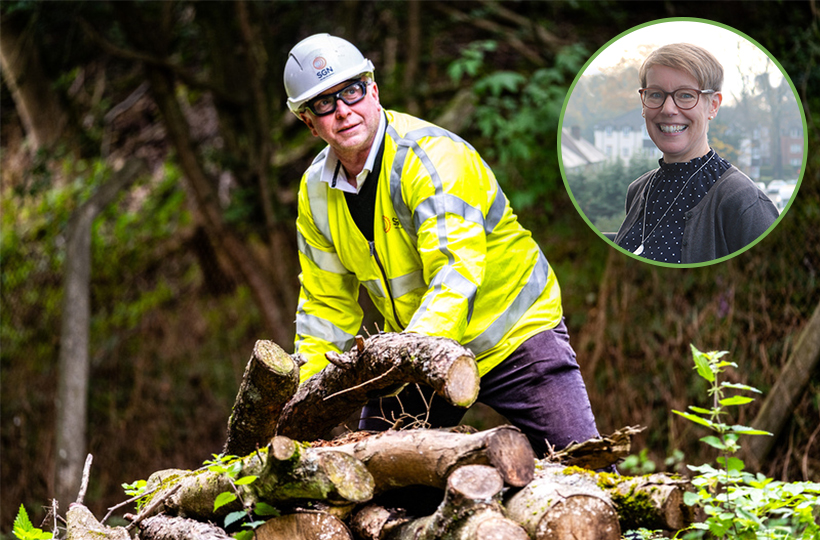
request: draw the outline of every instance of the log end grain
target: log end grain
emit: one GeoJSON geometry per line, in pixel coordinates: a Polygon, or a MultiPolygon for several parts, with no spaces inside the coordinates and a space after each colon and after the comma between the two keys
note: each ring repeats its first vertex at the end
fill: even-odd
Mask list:
{"type": "Polygon", "coordinates": [[[481,522],[475,530],[475,540],[528,540],[529,537],[524,529],[513,521],[503,517],[499,516],[487,519],[481,522]]]}
{"type": "Polygon", "coordinates": [[[484,465],[468,465],[457,468],[448,478],[447,483],[448,490],[464,499],[471,500],[488,500],[500,493],[504,485],[503,479],[495,468],[484,465]]]}
{"type": "Polygon", "coordinates": [[[255,531],[255,540],[352,540],[351,533],[341,520],[325,512],[314,512],[306,511],[277,517],[269,520],[255,531]]]}
{"type": "Polygon", "coordinates": [[[347,454],[340,452],[325,452],[320,455],[321,466],[333,484],[339,496],[345,501],[357,503],[365,502],[371,499],[374,493],[375,483],[372,476],[361,461],[347,454]]]}
{"type": "Polygon", "coordinates": [[[621,536],[621,532],[617,514],[611,505],[598,498],[585,496],[573,496],[554,506],[541,520],[536,528],[534,539],[539,540],[559,540],[569,538],[577,540],[618,540],[621,536]]]}
{"type": "Polygon", "coordinates": [[[480,382],[480,378],[474,357],[464,355],[459,357],[453,361],[449,369],[442,392],[444,397],[452,404],[458,406],[466,408],[472,405],[478,397],[480,382]]]}
{"type": "Polygon", "coordinates": [[[293,372],[296,366],[293,358],[274,342],[266,340],[257,340],[254,346],[253,355],[261,361],[268,369],[281,375],[287,375],[293,372]]]}
{"type": "Polygon", "coordinates": [[[498,470],[506,484],[515,487],[522,487],[533,481],[536,456],[526,436],[517,429],[511,426],[504,426],[493,430],[493,436],[489,438],[487,446],[487,454],[490,464],[498,470]]]}

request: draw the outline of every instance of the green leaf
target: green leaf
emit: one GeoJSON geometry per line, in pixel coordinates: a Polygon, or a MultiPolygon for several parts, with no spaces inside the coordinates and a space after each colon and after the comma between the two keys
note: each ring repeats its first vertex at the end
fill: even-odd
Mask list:
{"type": "Polygon", "coordinates": [[[254,513],[260,516],[280,516],[280,511],[274,507],[266,503],[262,502],[258,502],[254,507],[254,513]]]}
{"type": "Polygon", "coordinates": [[[720,387],[742,390],[751,391],[757,393],[763,393],[759,389],[746,385],[735,383],[723,382],[720,387]]]}
{"type": "Polygon", "coordinates": [[[693,411],[701,414],[708,415],[712,415],[714,411],[707,409],[706,409],[699,407],[693,406],[689,406],[688,408],[693,411]]]}
{"type": "Polygon", "coordinates": [[[721,456],[716,459],[719,464],[724,466],[727,470],[732,471],[741,471],[745,468],[745,463],[741,459],[734,457],[729,457],[728,460],[721,456]]]}
{"type": "Polygon", "coordinates": [[[687,490],[684,494],[683,499],[684,503],[688,506],[693,506],[697,505],[700,501],[700,497],[695,493],[687,490]]]}
{"type": "Polygon", "coordinates": [[[14,535],[21,539],[26,538],[27,533],[31,532],[34,528],[22,503],[21,504],[13,525],[13,531],[14,535]]]}
{"type": "Polygon", "coordinates": [[[252,540],[255,534],[253,530],[243,530],[234,534],[233,537],[237,540],[252,540]]]}
{"type": "Polygon", "coordinates": [[[671,412],[673,412],[693,422],[710,428],[714,428],[714,423],[709,420],[693,414],[674,410],[671,412]]]}
{"type": "Polygon", "coordinates": [[[765,435],[772,436],[773,434],[769,432],[763,430],[759,430],[754,428],[740,425],[734,425],[729,427],[734,433],[746,435],[765,435]]]}
{"type": "Polygon", "coordinates": [[[243,510],[238,510],[240,511],[235,511],[230,513],[225,517],[224,522],[224,527],[227,528],[231,525],[245,518],[248,514],[243,510]]]}
{"type": "Polygon", "coordinates": [[[725,450],[726,446],[718,437],[709,435],[711,436],[706,436],[700,439],[703,442],[711,446],[720,450],[725,450]]]}
{"type": "Polygon", "coordinates": [[[232,502],[237,499],[237,496],[233,493],[228,492],[224,492],[219,494],[214,502],[214,511],[223,506],[232,502]]]}
{"type": "Polygon", "coordinates": [[[258,477],[259,476],[255,476],[251,475],[250,476],[246,476],[238,479],[235,482],[236,485],[246,485],[250,484],[255,481],[258,477]]]}
{"type": "Polygon", "coordinates": [[[718,402],[723,406],[728,406],[743,405],[754,401],[754,399],[749,397],[743,396],[734,396],[722,399],[718,402]]]}
{"type": "Polygon", "coordinates": [[[693,345],[690,345],[696,369],[700,376],[709,382],[713,382],[715,380],[715,376],[711,368],[708,357],[700,351],[693,345]]]}

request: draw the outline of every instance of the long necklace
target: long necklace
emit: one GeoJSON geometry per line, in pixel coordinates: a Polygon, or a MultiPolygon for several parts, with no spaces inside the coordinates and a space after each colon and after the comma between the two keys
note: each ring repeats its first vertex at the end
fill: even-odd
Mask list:
{"type": "Polygon", "coordinates": [[[693,177],[709,163],[716,153],[713,151],[711,156],[691,175],[683,185],[680,190],[661,217],[651,230],[646,235],[646,219],[649,195],[650,194],[652,185],[657,174],[653,175],[647,187],[645,196],[642,227],[641,242],[639,246],[633,253],[640,256],[644,251],[644,246],[645,242],[654,232],[663,220],[669,211],[673,206],[693,177]]]}

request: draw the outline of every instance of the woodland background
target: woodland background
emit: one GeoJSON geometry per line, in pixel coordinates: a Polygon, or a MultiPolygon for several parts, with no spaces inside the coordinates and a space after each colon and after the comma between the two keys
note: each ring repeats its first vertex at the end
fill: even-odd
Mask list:
{"type": "MultiPolygon", "coordinates": [[[[523,223],[532,230],[561,281],[567,321],[602,433],[628,425],[648,426],[634,444],[662,469],[668,455],[696,465],[715,457],[696,440],[705,434],[670,411],[706,402],[705,387],[693,377],[690,342],[702,350],[727,350],[739,367],[730,378],[769,391],[819,300],[817,274],[820,267],[820,131],[814,117],[820,109],[820,33],[815,2],[400,2],[347,0],[336,2],[2,2],[2,19],[2,195],[0,393],[0,532],[7,533],[20,502],[26,505],[37,525],[56,489],[58,427],[66,421],[56,403],[64,310],[64,275],[71,218],[94,202],[101,186],[120,187],[112,203],[101,208],[92,228],[87,434],[76,433],[95,457],[87,504],[97,515],[126,498],[120,486],[167,467],[194,468],[222,449],[228,416],[246,362],[257,339],[271,339],[291,351],[298,271],[293,223],[298,179],[320,146],[286,109],[282,72],[288,50],[302,38],[324,30],[350,39],[374,62],[383,104],[433,120],[467,138],[490,163],[523,223]],[[809,159],[798,197],[776,230],[754,248],[727,262],[695,270],[660,268],[634,261],[607,247],[578,215],[563,187],[557,159],[557,124],[566,93],[580,67],[602,44],[635,25],[665,17],[697,17],[724,23],[750,36],[777,58],[798,89],[808,121],[809,159]],[[131,184],[121,179],[133,162],[145,167],[131,184]]],[[[819,480],[820,376],[806,372],[810,384],[761,469],[774,478],[819,480]]],[[[487,410],[478,410],[468,418],[480,428],[500,421],[487,410]]],[[[761,400],[739,411],[738,423],[750,423],[761,400]]]]}

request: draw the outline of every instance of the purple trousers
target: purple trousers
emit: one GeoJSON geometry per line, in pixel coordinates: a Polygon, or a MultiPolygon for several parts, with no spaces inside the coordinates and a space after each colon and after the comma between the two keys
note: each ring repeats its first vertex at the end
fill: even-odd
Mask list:
{"type": "MultiPolygon", "coordinates": [[[[598,433],[585,386],[563,321],[553,329],[544,331],[528,339],[508,357],[482,377],[477,401],[491,407],[526,435],[538,457],[548,454],[547,442],[557,451],[574,441],[580,442],[597,437],[598,433]]],[[[467,410],[448,404],[428,387],[420,388],[424,400],[415,384],[405,388],[398,397],[380,398],[371,401],[363,408],[359,429],[379,431],[387,430],[404,413],[418,417],[427,411],[427,402],[431,405],[427,422],[432,428],[454,426],[461,421],[467,410]]]]}

